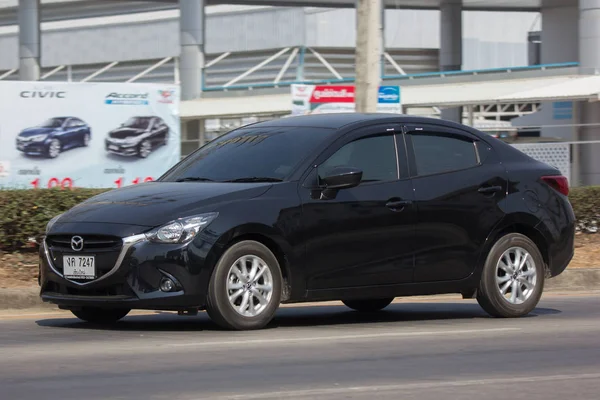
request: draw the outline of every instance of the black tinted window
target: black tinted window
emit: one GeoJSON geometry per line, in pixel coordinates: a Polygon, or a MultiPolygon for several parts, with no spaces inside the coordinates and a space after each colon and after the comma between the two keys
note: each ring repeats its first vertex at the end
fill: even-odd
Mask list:
{"type": "Polygon", "coordinates": [[[334,131],[329,129],[304,127],[272,127],[268,128],[248,127],[233,131],[214,140],[207,144],[177,165],[173,170],[164,176],[161,180],[172,181],[180,179],[197,177],[220,181],[259,177],[285,179],[304,158],[315,156],[320,144],[334,131]]]}
{"type": "Polygon", "coordinates": [[[347,144],[342,147],[328,159],[319,167],[319,174],[322,176],[335,167],[354,167],[363,170],[363,181],[384,181],[398,179],[397,161],[394,138],[389,136],[380,136],[361,139],[347,144]]]}
{"type": "Polygon", "coordinates": [[[454,136],[424,132],[411,134],[417,170],[417,175],[426,175],[459,170],[472,167],[478,164],[477,156],[473,142],[458,135],[454,136]]]}

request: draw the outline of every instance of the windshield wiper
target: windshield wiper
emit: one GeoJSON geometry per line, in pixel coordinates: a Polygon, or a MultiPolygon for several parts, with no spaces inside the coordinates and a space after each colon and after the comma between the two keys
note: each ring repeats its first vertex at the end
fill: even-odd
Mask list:
{"type": "Polygon", "coordinates": [[[197,181],[198,182],[213,182],[213,180],[208,178],[198,177],[186,177],[184,178],[180,178],[175,181],[176,182],[197,181]]]}
{"type": "Polygon", "coordinates": [[[242,177],[244,178],[240,178],[228,180],[224,181],[226,182],[282,182],[283,180],[278,178],[268,177],[242,177]]]}

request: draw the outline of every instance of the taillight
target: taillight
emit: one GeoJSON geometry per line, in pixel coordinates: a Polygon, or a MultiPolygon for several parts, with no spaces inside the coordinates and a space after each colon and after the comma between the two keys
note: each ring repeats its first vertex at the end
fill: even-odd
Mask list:
{"type": "Polygon", "coordinates": [[[541,178],[541,179],[550,186],[562,194],[568,197],[569,191],[569,184],[567,178],[563,176],[545,176],[541,178]]]}

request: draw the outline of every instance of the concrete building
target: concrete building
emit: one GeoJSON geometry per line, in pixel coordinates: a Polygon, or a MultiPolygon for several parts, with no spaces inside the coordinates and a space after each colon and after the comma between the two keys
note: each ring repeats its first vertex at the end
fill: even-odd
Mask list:
{"type": "MultiPolygon", "coordinates": [[[[227,1],[182,0],[109,2],[97,0],[0,0],[0,79],[181,82],[184,108],[191,110],[200,99],[205,101],[289,92],[286,84],[295,81],[343,81],[353,79],[353,50],[355,39],[354,0],[236,0],[237,5],[226,5],[227,1]]],[[[556,64],[553,74],[594,75],[600,67],[600,0],[384,0],[384,76],[411,77],[419,73],[441,71],[505,69],[494,73],[490,80],[512,80],[510,69],[531,64],[556,64]]],[[[584,124],[580,129],[567,128],[561,131],[542,128],[542,134],[571,139],[598,139],[600,114],[597,102],[544,101],[557,96],[531,97],[529,103],[508,103],[507,107],[495,107],[492,98],[452,105],[450,101],[440,110],[433,100],[419,102],[445,118],[463,121],[466,105],[470,116],[489,118],[506,116],[518,124],[550,125],[558,107],[564,116],[571,108],[571,121],[584,124]]],[[[211,118],[191,118],[184,121],[183,154],[203,142],[211,118]]],[[[582,146],[579,176],[583,184],[600,183],[600,159],[594,160],[595,145],[582,146]]],[[[474,80],[473,75],[439,74],[446,84],[474,80]]],[[[540,68],[526,76],[547,76],[546,68],[540,68]]],[[[412,83],[405,79],[403,85],[433,84],[430,80],[412,83]]],[[[261,117],[256,115],[239,115],[234,125],[244,118],[261,117]]],[[[220,117],[220,126],[229,124],[220,117]]]]}

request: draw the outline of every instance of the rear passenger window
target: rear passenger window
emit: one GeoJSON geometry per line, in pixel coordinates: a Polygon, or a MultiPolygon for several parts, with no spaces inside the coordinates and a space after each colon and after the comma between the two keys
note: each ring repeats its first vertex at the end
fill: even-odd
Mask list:
{"type": "Polygon", "coordinates": [[[476,150],[473,141],[458,135],[451,135],[438,133],[422,132],[412,133],[411,136],[417,170],[416,175],[427,175],[460,170],[470,168],[478,165],[479,163],[476,150]]]}

